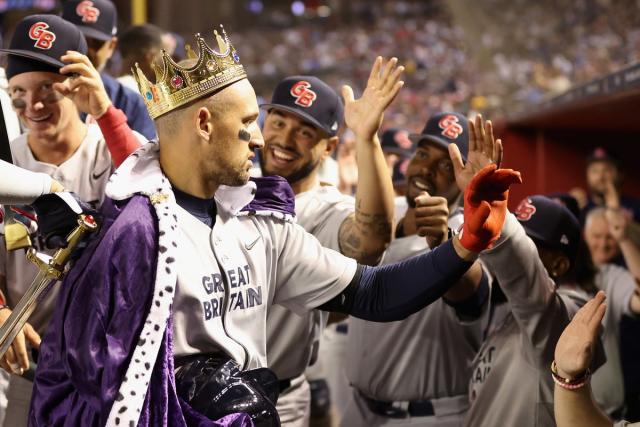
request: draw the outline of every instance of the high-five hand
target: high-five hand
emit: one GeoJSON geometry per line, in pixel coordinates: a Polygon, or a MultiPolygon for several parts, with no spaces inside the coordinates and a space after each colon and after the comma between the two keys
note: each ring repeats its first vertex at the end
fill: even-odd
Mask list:
{"type": "Polygon", "coordinates": [[[342,95],[345,101],[345,123],[355,133],[357,137],[367,141],[371,141],[381,125],[384,111],[395,98],[404,83],[400,78],[404,70],[403,66],[397,66],[398,58],[392,58],[385,62],[382,57],[377,57],[372,68],[366,87],[361,97],[356,100],[351,87],[347,85],[342,87],[342,95]]]}
{"type": "Polygon", "coordinates": [[[469,146],[466,164],[464,163],[459,150],[456,144],[451,144],[448,146],[451,159],[453,164],[456,182],[461,192],[464,192],[474,175],[486,166],[493,163],[499,168],[502,162],[503,150],[501,139],[494,139],[492,122],[488,119],[485,123],[480,113],[475,117],[475,124],[471,119],[469,122],[469,146]]]}
{"type": "Polygon", "coordinates": [[[588,302],[578,311],[564,331],[556,344],[555,355],[555,360],[559,375],[565,378],[571,379],[576,377],[587,370],[591,362],[593,351],[593,347],[596,342],[599,328],[606,309],[604,292],[599,291],[593,299],[588,302]]]}

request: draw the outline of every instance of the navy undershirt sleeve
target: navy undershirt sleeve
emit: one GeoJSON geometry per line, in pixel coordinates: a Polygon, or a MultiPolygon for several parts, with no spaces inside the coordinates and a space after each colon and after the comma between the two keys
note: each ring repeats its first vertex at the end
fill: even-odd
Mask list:
{"type": "Polygon", "coordinates": [[[356,274],[351,282],[343,292],[318,308],[322,310],[340,312],[367,320],[382,322],[402,320],[440,298],[451,286],[457,282],[473,263],[464,260],[456,254],[451,239],[432,251],[408,259],[395,264],[373,267],[359,265],[356,274]]]}

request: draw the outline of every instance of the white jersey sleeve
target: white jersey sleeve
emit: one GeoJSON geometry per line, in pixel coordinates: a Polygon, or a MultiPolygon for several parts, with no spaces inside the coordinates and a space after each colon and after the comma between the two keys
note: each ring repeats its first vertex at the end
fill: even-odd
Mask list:
{"type": "Polygon", "coordinates": [[[314,236],[306,232],[301,226],[296,224],[286,223],[277,237],[279,241],[277,246],[279,250],[277,263],[276,292],[274,302],[279,303],[301,315],[307,310],[317,307],[330,300],[344,290],[354,277],[357,266],[356,260],[348,258],[333,250],[324,248],[314,236]]]}
{"type": "Polygon", "coordinates": [[[51,187],[52,179],[48,174],[32,172],[4,161],[0,161],[0,203],[5,204],[30,204],[38,197],[49,192],[51,187]]]}
{"type": "Polygon", "coordinates": [[[339,251],[339,234],[340,228],[345,219],[355,213],[355,198],[342,194],[336,187],[328,185],[321,185],[296,196],[296,213],[297,221],[305,230],[314,235],[323,246],[329,248],[339,251]]]}

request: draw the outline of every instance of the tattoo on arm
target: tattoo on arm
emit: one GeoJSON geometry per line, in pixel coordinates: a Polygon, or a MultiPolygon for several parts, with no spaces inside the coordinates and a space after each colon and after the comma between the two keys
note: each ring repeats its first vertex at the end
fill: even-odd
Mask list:
{"type": "Polygon", "coordinates": [[[347,256],[355,259],[362,264],[370,265],[374,265],[378,263],[387,244],[391,237],[392,224],[385,215],[373,214],[362,211],[358,205],[354,214],[345,219],[342,224],[339,231],[339,241],[341,253],[347,256]]]}

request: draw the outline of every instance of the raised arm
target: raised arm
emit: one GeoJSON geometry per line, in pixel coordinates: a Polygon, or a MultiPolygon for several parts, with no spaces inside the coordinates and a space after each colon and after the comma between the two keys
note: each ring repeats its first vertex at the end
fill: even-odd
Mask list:
{"type": "MultiPolygon", "coordinates": [[[[484,167],[490,164],[494,164],[500,167],[503,155],[503,148],[501,139],[495,139],[493,132],[492,122],[488,120],[485,122],[479,113],[474,120],[469,120],[469,146],[466,163],[463,163],[462,156],[456,144],[449,144],[449,152],[454,169],[457,186],[464,195],[473,176],[484,167]]],[[[478,314],[479,310],[478,304],[482,304],[486,301],[488,281],[483,281],[483,272],[479,262],[475,262],[473,266],[462,277],[445,295],[445,301],[456,308],[460,314],[472,314],[470,313],[463,313],[456,307],[462,307],[463,311],[470,308],[478,314]],[[481,284],[486,286],[480,289],[481,284]]]]}
{"type": "Polygon", "coordinates": [[[339,230],[340,249],[343,254],[367,265],[377,265],[393,234],[394,212],[394,193],[392,183],[377,134],[385,110],[393,100],[404,83],[399,79],[405,67],[397,66],[397,58],[393,58],[385,63],[380,56],[375,61],[364,92],[361,98],[355,100],[352,89],[347,85],[342,88],[342,94],[345,101],[345,123],[355,134],[356,154],[358,173],[358,182],[356,194],[356,211],[344,221],[339,230]]]}
{"type": "Polygon", "coordinates": [[[584,381],[579,381],[583,386],[572,390],[561,386],[556,382],[554,394],[554,410],[557,427],[572,427],[576,426],[589,427],[612,427],[613,423],[600,409],[594,401],[588,379],[584,377],[591,362],[594,346],[597,340],[598,329],[604,316],[605,310],[605,295],[601,290],[596,296],[579,310],[559,338],[555,350],[555,363],[558,375],[563,378],[572,381],[578,378],[585,378],[584,381]]]}
{"type": "Polygon", "coordinates": [[[354,278],[344,291],[320,308],[325,310],[345,313],[368,320],[379,321],[391,321],[403,319],[428,305],[442,296],[470,268],[478,253],[490,246],[498,238],[505,216],[509,185],[520,181],[519,173],[508,170],[496,170],[496,165],[489,165],[481,170],[470,183],[465,194],[465,200],[469,203],[464,213],[465,220],[462,237],[455,236],[452,241],[446,242],[434,250],[399,263],[378,267],[360,266],[354,278]]]}
{"type": "Polygon", "coordinates": [[[68,74],[73,76],[63,82],[54,84],[54,88],[64,95],[73,100],[79,110],[93,116],[97,121],[111,155],[114,166],[118,167],[130,154],[139,148],[141,144],[127,123],[127,119],[123,112],[114,107],[106,92],[98,71],[93,66],[87,57],[78,52],[69,51],[60,58],[66,65],[60,69],[60,74],[68,74]]]}

